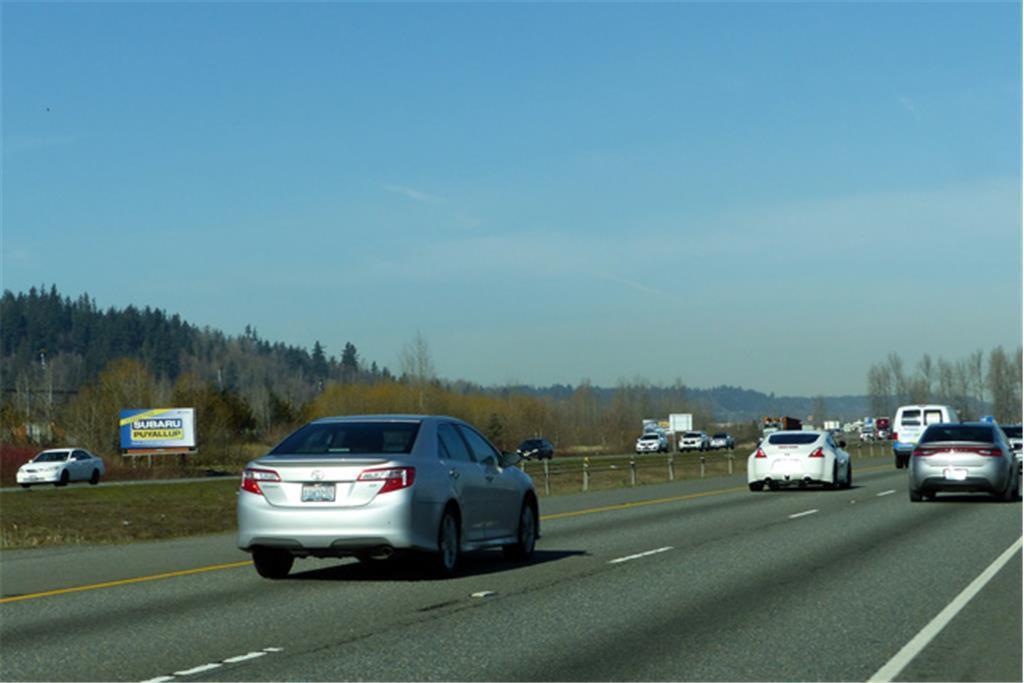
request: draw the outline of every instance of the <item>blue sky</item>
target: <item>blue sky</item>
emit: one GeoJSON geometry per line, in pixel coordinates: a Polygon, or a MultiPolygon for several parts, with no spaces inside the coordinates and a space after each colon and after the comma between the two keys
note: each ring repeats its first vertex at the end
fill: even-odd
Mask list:
{"type": "Polygon", "coordinates": [[[128,4],[2,4],[3,288],[21,291],[46,282],[73,298],[86,291],[102,306],[151,305],[236,335],[249,323],[265,338],[308,346],[318,339],[336,356],[348,340],[368,359],[395,368],[400,349],[420,331],[429,344],[440,375],[485,383],[614,383],[623,378],[705,386],[731,384],[783,394],[864,393],[867,367],[895,351],[912,363],[925,352],[955,360],[978,348],[1021,344],[1021,10],[1019,4],[520,5],[128,4]]]}

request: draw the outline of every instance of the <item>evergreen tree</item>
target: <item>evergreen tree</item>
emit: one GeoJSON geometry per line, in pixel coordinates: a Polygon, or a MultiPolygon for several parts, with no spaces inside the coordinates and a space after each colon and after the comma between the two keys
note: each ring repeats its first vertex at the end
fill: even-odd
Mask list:
{"type": "Polygon", "coordinates": [[[350,342],[346,342],[342,353],[341,362],[341,370],[345,381],[352,381],[358,374],[360,364],[356,347],[350,342]]]}
{"type": "Polygon", "coordinates": [[[314,378],[322,380],[327,377],[329,368],[323,345],[317,340],[314,345],[311,360],[312,365],[311,370],[314,378]]]}

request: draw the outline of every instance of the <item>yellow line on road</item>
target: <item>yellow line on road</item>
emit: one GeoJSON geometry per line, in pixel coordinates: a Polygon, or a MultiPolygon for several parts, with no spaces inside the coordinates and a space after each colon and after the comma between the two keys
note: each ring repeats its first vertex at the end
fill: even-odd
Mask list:
{"type": "Polygon", "coordinates": [[[164,579],[200,573],[241,567],[251,565],[251,560],[201,567],[165,573],[73,587],[42,592],[9,597],[0,599],[0,604],[3,604],[32,599],[97,589],[114,587],[149,581],[164,579]]]}
{"type": "MultiPolygon", "coordinates": [[[[4,604],[27,600],[98,589],[115,587],[150,581],[159,580],[195,574],[236,568],[252,565],[251,559],[237,562],[207,566],[185,570],[99,583],[22,595],[0,598],[0,604],[4,604]]],[[[748,487],[744,486],[663,498],[632,502],[540,516],[542,521],[553,520],[662,504],[745,491],[748,487]]],[[[858,472],[868,472],[892,468],[887,465],[862,469],[858,472]]]]}
{"type": "Polygon", "coordinates": [[[546,515],[541,516],[542,521],[587,515],[596,513],[620,510],[674,502],[748,490],[746,486],[726,489],[722,489],[699,493],[640,501],[623,503],[601,507],[546,515]]]}

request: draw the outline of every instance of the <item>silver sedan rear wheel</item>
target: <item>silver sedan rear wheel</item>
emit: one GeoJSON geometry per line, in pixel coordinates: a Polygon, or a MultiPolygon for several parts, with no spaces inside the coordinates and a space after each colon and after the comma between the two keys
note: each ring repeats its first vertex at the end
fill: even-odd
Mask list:
{"type": "Polygon", "coordinates": [[[451,509],[446,509],[442,517],[438,531],[438,552],[431,555],[430,564],[433,573],[442,578],[446,578],[454,575],[458,566],[460,550],[459,531],[458,519],[451,509]]]}
{"type": "Polygon", "coordinates": [[[258,574],[265,578],[277,580],[285,578],[293,567],[294,557],[286,550],[274,548],[255,548],[252,553],[253,563],[258,574]]]}
{"type": "Polygon", "coordinates": [[[532,504],[524,502],[521,510],[517,532],[517,543],[503,546],[503,550],[507,558],[517,560],[529,559],[534,552],[536,540],[536,514],[532,504]]]}

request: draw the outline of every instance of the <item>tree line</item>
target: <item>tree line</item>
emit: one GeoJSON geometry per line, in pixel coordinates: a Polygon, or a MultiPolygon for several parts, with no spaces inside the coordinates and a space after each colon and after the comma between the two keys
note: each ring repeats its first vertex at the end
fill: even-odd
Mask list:
{"type": "Polygon", "coordinates": [[[125,358],[136,359],[147,372],[162,400],[170,400],[179,381],[208,384],[225,396],[233,396],[247,405],[258,428],[263,431],[295,414],[330,382],[370,382],[391,380],[390,370],[364,360],[350,341],[332,355],[318,340],[311,349],[263,340],[253,326],[246,326],[243,335],[229,336],[218,330],[197,327],[160,309],[133,307],[100,309],[86,293],[73,300],[46,286],[15,294],[6,289],[0,301],[0,370],[4,413],[10,418],[16,414],[29,423],[50,423],[56,418],[60,407],[86,388],[94,391],[103,373],[125,358]]]}
{"type": "Polygon", "coordinates": [[[402,348],[397,375],[373,362],[367,363],[351,341],[332,356],[318,340],[311,350],[266,341],[249,325],[239,337],[189,324],[177,316],[150,307],[100,310],[86,293],[75,300],[60,295],[55,286],[16,294],[6,290],[0,302],[0,377],[4,390],[0,413],[0,439],[7,443],[30,440],[57,443],[74,442],[109,456],[118,453],[117,417],[122,408],[195,407],[203,458],[240,459],[246,443],[272,444],[303,422],[324,415],[397,412],[450,414],[478,425],[499,446],[511,450],[524,438],[544,434],[564,450],[621,450],[630,448],[644,418],[667,416],[670,412],[693,412],[698,426],[714,422],[713,410],[703,401],[691,398],[681,380],[666,388],[640,380],[622,381],[613,389],[596,388],[586,379],[575,387],[561,386],[547,392],[528,387],[485,388],[470,382],[438,379],[427,341],[419,333],[402,348]]]}
{"type": "MultiPolygon", "coordinates": [[[[195,407],[200,451],[193,464],[239,464],[252,453],[251,444],[272,445],[305,421],[329,415],[392,413],[447,414],[474,423],[500,448],[511,451],[525,438],[542,435],[553,441],[562,453],[620,452],[630,449],[644,419],[680,410],[694,412],[696,424],[711,424],[715,417],[702,404],[688,401],[683,384],[654,394],[645,382],[621,382],[611,394],[603,395],[585,380],[563,399],[506,390],[485,390],[469,383],[445,381],[428,372],[430,366],[406,367],[402,375],[374,380],[330,380],[305,403],[295,406],[271,393],[267,412],[257,411],[245,396],[187,371],[173,382],[156,377],[139,358],[124,357],[110,362],[91,383],[54,409],[49,423],[53,428],[43,442],[82,445],[108,457],[118,454],[118,419],[120,409],[131,407],[195,407]]],[[[0,416],[4,443],[30,440],[23,428],[28,418],[7,399],[0,416]]],[[[429,357],[424,341],[420,340],[421,359],[429,357]]]]}
{"type": "Polygon", "coordinates": [[[1020,424],[1022,419],[1022,349],[1019,345],[1015,353],[1005,351],[1000,345],[986,353],[979,349],[963,358],[950,360],[925,354],[911,368],[897,353],[890,353],[884,361],[874,363],[867,372],[867,388],[872,414],[876,416],[893,416],[898,405],[928,403],[946,404],[954,407],[962,419],[974,419],[989,413],[1002,424],[1020,424]]]}

